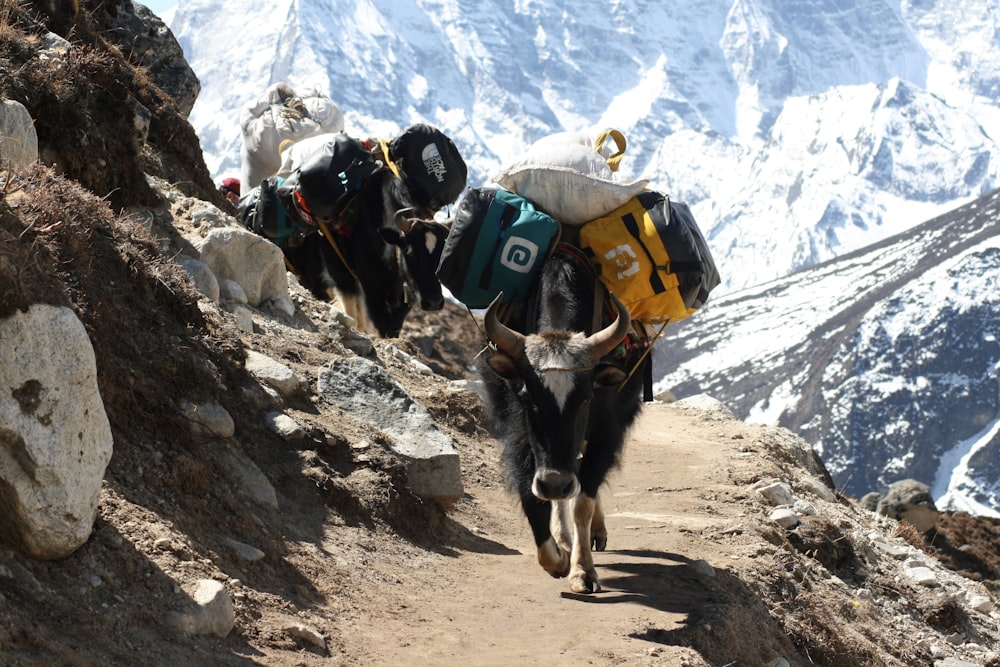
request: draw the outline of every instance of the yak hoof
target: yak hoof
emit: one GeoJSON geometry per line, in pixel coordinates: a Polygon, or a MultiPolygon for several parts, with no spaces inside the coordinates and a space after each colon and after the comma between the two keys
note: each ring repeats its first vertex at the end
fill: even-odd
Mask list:
{"type": "Polygon", "coordinates": [[[537,550],[537,558],[538,562],[543,568],[547,572],[554,578],[559,578],[567,576],[570,571],[569,553],[559,548],[554,539],[550,537],[547,541],[542,544],[537,550]]]}
{"type": "Polygon", "coordinates": [[[571,574],[569,578],[571,592],[584,594],[599,593],[602,589],[596,571],[591,571],[580,571],[571,574]]]}

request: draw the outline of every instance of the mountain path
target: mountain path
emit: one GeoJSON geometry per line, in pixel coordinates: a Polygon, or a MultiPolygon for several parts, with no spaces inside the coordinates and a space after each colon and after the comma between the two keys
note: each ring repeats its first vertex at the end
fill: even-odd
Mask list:
{"type": "Polygon", "coordinates": [[[348,664],[473,665],[547,664],[551,666],[593,664],[706,665],[692,649],[671,645],[694,619],[702,617],[714,597],[704,579],[716,580],[738,555],[706,536],[724,533],[735,517],[720,500],[734,492],[734,476],[745,480],[754,475],[752,455],[739,451],[745,424],[662,404],[648,405],[627,442],[622,465],[603,490],[609,533],[608,550],[594,554],[603,592],[589,595],[571,594],[565,579],[551,579],[535,562],[531,535],[515,498],[499,488],[472,490],[473,502],[463,503],[453,517],[483,539],[482,548],[431,558],[395,575],[399,579],[376,594],[343,639],[348,664]]]}

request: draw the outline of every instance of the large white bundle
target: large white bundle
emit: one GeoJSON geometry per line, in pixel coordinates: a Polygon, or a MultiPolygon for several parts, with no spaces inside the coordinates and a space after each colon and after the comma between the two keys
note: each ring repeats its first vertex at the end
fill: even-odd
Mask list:
{"type": "Polygon", "coordinates": [[[317,134],[344,131],[344,116],[340,109],[330,98],[316,90],[300,94],[286,83],[278,83],[271,86],[259,100],[245,108],[241,114],[240,124],[243,141],[241,152],[241,182],[245,192],[259,185],[261,180],[276,173],[280,165],[279,146],[285,140],[298,141],[317,134]]]}
{"type": "Polygon", "coordinates": [[[625,149],[625,141],[621,133],[613,130],[601,133],[594,140],[586,133],[566,132],[554,134],[538,140],[519,158],[491,178],[497,184],[530,200],[541,209],[562,223],[578,226],[603,216],[624,204],[648,186],[648,179],[624,181],[616,173],[617,166],[625,149]],[[610,145],[607,138],[614,140],[610,145]]]}
{"type": "Polygon", "coordinates": [[[296,142],[284,149],[280,154],[280,164],[274,174],[285,179],[312,157],[322,153],[332,153],[338,133],[334,132],[324,132],[306,138],[296,142]]]}

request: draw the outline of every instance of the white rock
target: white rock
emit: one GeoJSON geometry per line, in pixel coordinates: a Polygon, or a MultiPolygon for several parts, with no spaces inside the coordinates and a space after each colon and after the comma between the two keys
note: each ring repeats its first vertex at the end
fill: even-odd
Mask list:
{"type": "Polygon", "coordinates": [[[252,350],[247,350],[246,369],[259,380],[278,391],[283,397],[288,398],[302,394],[306,387],[306,383],[289,368],[283,364],[265,355],[252,350]]]}
{"type": "Polygon", "coordinates": [[[275,297],[262,303],[262,307],[273,313],[276,313],[291,317],[295,314],[295,306],[290,297],[275,297]]]}
{"type": "Polygon", "coordinates": [[[201,261],[208,265],[218,280],[233,280],[243,288],[249,305],[258,307],[267,302],[278,302],[290,315],[294,313],[294,306],[290,300],[283,253],[274,243],[248,230],[235,227],[214,228],[202,239],[194,239],[193,243],[199,251],[201,261]]]}
{"type": "Polygon", "coordinates": [[[283,628],[285,632],[299,639],[309,642],[324,651],[326,650],[326,643],[322,633],[318,630],[308,625],[298,622],[293,622],[288,624],[283,628]]]}
{"type": "Polygon", "coordinates": [[[785,505],[793,505],[794,499],[791,488],[787,483],[781,482],[775,482],[757,489],[757,493],[767,500],[772,506],[785,505]]]}
{"type": "Polygon", "coordinates": [[[775,510],[771,513],[769,518],[774,522],[787,529],[794,528],[799,522],[799,517],[793,510],[786,508],[780,508],[775,510]]]}
{"type": "Polygon", "coordinates": [[[951,657],[947,657],[941,660],[935,661],[934,667],[980,667],[980,663],[974,663],[951,657]]]}
{"type": "Polygon", "coordinates": [[[30,113],[23,104],[15,100],[7,100],[0,101],[0,152],[5,168],[11,168],[15,170],[22,170],[30,166],[38,160],[38,143],[35,125],[30,113]]]}
{"type": "Polygon", "coordinates": [[[796,500],[793,505],[793,510],[801,516],[813,516],[817,515],[817,509],[810,503],[803,500],[796,500]]]}
{"type": "Polygon", "coordinates": [[[271,430],[286,440],[296,440],[304,438],[306,434],[303,428],[293,418],[283,413],[277,412],[273,412],[266,415],[267,423],[271,430]]]}
{"type": "Polygon", "coordinates": [[[231,302],[244,305],[248,303],[247,296],[242,286],[235,281],[228,279],[219,281],[219,290],[220,298],[231,302]]]}
{"type": "Polygon", "coordinates": [[[90,536],[97,512],[98,498],[104,473],[112,455],[113,437],[98,387],[95,355],[85,328],[73,311],[65,307],[37,304],[0,322],[0,487],[5,488],[4,520],[0,522],[0,530],[10,543],[17,544],[33,557],[48,559],[65,557],[81,546],[90,536]]]}
{"type": "Polygon", "coordinates": [[[835,493],[821,481],[811,477],[804,477],[797,482],[796,487],[808,492],[825,501],[832,502],[836,500],[835,493]]]}
{"type": "Polygon", "coordinates": [[[924,567],[915,567],[906,569],[907,576],[915,582],[922,585],[929,586],[937,584],[937,578],[935,574],[930,568],[924,567]]]}
{"type": "Polygon", "coordinates": [[[206,635],[210,634],[220,637],[226,637],[235,625],[235,612],[232,599],[226,591],[223,583],[210,579],[204,579],[199,581],[197,589],[192,597],[197,607],[189,612],[173,614],[171,618],[175,626],[182,631],[194,635],[206,635]]]}
{"type": "Polygon", "coordinates": [[[262,550],[234,539],[226,538],[226,542],[238,557],[248,562],[256,562],[265,558],[265,554],[262,550]]]}
{"type": "Polygon", "coordinates": [[[993,611],[994,605],[991,599],[987,597],[978,595],[973,595],[969,600],[969,606],[974,610],[982,613],[987,614],[993,611]]]}
{"type": "Polygon", "coordinates": [[[219,302],[220,298],[220,285],[214,274],[208,266],[203,262],[194,258],[183,255],[178,257],[178,262],[190,278],[199,292],[204,296],[214,302],[219,302]]]}
{"type": "Polygon", "coordinates": [[[241,331],[252,334],[254,331],[254,326],[253,311],[242,305],[237,304],[227,305],[227,310],[233,315],[241,331]]]}
{"type": "Polygon", "coordinates": [[[872,540],[872,544],[880,551],[896,559],[902,559],[911,553],[911,549],[900,545],[889,542],[880,537],[872,540]]]}
{"type": "Polygon", "coordinates": [[[220,405],[216,403],[196,404],[186,401],[181,401],[178,406],[178,411],[187,421],[192,434],[199,437],[211,437],[225,439],[231,438],[235,433],[235,423],[230,414],[220,405]]]}
{"type": "Polygon", "coordinates": [[[261,470],[249,459],[234,451],[229,451],[227,461],[227,468],[239,478],[239,491],[254,501],[275,509],[279,507],[276,490],[261,470]]]}

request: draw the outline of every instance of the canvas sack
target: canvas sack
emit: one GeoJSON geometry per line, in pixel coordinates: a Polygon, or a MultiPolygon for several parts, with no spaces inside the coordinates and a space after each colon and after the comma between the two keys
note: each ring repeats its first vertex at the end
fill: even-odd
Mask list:
{"type": "Polygon", "coordinates": [[[263,179],[276,174],[281,164],[279,150],[281,143],[286,140],[296,141],[325,132],[339,132],[344,130],[344,117],[339,107],[326,95],[316,90],[297,91],[287,83],[281,82],[270,86],[263,95],[242,110],[240,120],[242,141],[241,152],[241,181],[243,188],[248,190],[260,185],[263,179]]]}
{"type": "Polygon", "coordinates": [[[522,156],[493,176],[491,180],[499,185],[528,199],[560,222],[573,226],[582,225],[606,214],[624,204],[648,186],[648,179],[630,180],[622,178],[618,168],[626,147],[625,137],[618,130],[605,130],[592,139],[589,134],[569,132],[553,134],[536,141],[522,156]]]}

